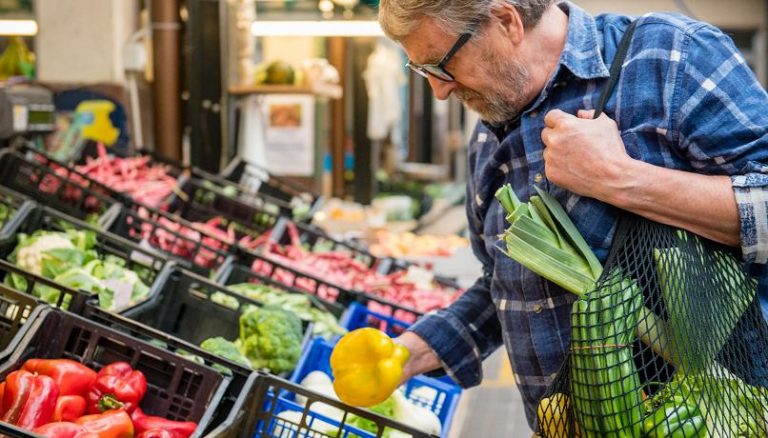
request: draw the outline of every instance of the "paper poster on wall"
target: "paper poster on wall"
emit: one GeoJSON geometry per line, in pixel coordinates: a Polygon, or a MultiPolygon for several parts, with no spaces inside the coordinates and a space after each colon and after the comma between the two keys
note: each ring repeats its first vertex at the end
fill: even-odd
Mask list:
{"type": "Polygon", "coordinates": [[[310,96],[271,95],[266,97],[263,107],[265,114],[265,146],[267,168],[275,175],[292,176],[312,176],[314,172],[314,146],[315,134],[314,99],[310,96]]]}

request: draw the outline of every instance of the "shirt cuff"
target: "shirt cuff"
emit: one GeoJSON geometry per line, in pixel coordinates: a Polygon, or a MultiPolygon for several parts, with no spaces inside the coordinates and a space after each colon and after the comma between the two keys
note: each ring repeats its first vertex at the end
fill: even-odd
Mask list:
{"type": "MultiPolygon", "coordinates": [[[[457,318],[446,312],[425,315],[408,329],[423,339],[435,353],[441,361],[444,372],[449,376],[460,386],[464,388],[475,386],[481,383],[483,376],[481,355],[477,344],[468,332],[467,328],[457,318]]],[[[440,376],[441,372],[431,372],[429,376],[440,376]]]]}
{"type": "Polygon", "coordinates": [[[732,183],[740,217],[741,227],[740,235],[742,251],[744,260],[748,265],[755,264],[765,265],[768,261],[768,175],[762,174],[749,174],[732,177],[732,183]]]}

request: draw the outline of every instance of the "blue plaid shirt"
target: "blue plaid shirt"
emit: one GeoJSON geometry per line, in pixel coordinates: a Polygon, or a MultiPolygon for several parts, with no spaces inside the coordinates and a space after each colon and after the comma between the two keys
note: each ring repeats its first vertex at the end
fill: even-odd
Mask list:
{"type": "MultiPolygon", "coordinates": [[[[531,272],[500,252],[499,236],[507,225],[501,206],[494,199],[494,193],[503,183],[510,183],[520,199],[527,200],[536,185],[549,191],[563,204],[583,236],[603,261],[611,244],[619,211],[610,205],[570,193],[549,183],[544,173],[542,134],[545,113],[556,108],[573,114],[580,109],[593,109],[609,75],[608,69],[624,32],[633,18],[619,15],[591,16],[570,2],[559,5],[569,16],[567,42],[555,72],[536,100],[523,112],[519,120],[499,128],[479,122],[470,142],[467,211],[473,251],[483,264],[485,274],[451,307],[426,316],[411,328],[437,352],[447,373],[466,388],[482,382],[481,361],[503,344],[507,350],[526,409],[527,421],[535,430],[535,407],[566,357],[570,335],[570,312],[575,296],[531,272]]],[[[640,18],[620,80],[606,108],[606,114],[617,121],[629,156],[655,165],[698,173],[731,175],[742,224],[742,249],[747,266],[758,267],[768,260],[768,97],[730,39],[708,24],[675,14],[650,14],[640,18]]]]}

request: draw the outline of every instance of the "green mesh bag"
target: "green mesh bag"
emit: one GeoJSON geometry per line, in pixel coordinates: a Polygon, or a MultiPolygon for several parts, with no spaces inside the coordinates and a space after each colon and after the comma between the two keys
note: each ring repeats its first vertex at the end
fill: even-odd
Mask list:
{"type": "Polygon", "coordinates": [[[507,185],[497,195],[508,212],[509,228],[504,235],[506,253],[523,265],[580,296],[572,310],[572,331],[569,357],[549,391],[538,405],[538,428],[543,437],[768,437],[768,329],[757,302],[755,280],[744,273],[739,257],[728,248],[684,231],[627,214],[620,220],[606,264],[601,266],[558,202],[542,190],[527,203],[519,202],[507,185]]]}

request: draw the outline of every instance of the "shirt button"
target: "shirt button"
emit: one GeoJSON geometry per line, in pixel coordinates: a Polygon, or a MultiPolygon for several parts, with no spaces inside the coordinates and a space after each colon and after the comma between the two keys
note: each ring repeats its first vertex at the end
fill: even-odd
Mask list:
{"type": "Polygon", "coordinates": [[[534,110],[529,113],[529,115],[531,118],[535,118],[538,117],[539,113],[538,111],[534,110]]]}
{"type": "Polygon", "coordinates": [[[543,175],[541,173],[537,173],[534,178],[535,183],[540,183],[543,179],[543,175]]]}
{"type": "Polygon", "coordinates": [[[543,308],[540,304],[535,304],[533,307],[533,311],[538,314],[542,312],[543,308]]]}

